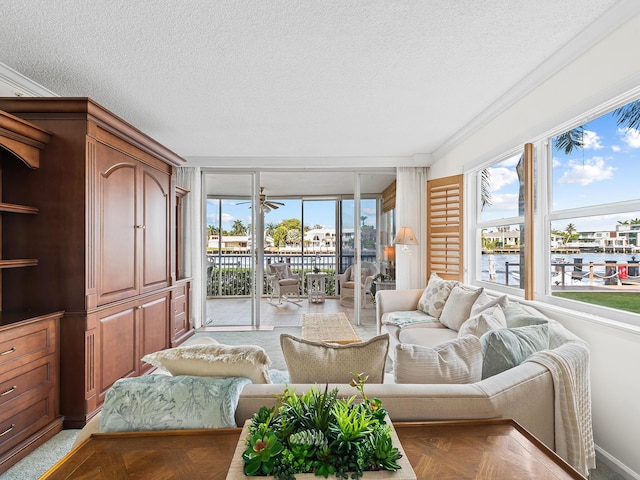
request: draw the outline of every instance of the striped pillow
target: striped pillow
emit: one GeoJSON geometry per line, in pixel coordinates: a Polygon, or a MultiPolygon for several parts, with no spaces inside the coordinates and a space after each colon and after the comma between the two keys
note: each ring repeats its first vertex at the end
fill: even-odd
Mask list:
{"type": "Polygon", "coordinates": [[[395,360],[393,364],[395,383],[416,384],[447,384],[458,383],[463,384],[474,383],[482,379],[482,350],[480,340],[475,335],[465,335],[443,343],[434,348],[410,344],[396,344],[395,360]]]}

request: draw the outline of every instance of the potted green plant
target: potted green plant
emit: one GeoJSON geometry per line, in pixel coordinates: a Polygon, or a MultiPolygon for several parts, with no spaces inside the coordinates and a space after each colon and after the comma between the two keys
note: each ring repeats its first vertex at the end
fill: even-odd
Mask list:
{"type": "Polygon", "coordinates": [[[409,470],[410,476],[401,478],[415,478],[412,469],[394,442],[399,443],[387,414],[379,399],[367,397],[363,389],[368,376],[355,374],[351,384],[360,392],[362,399],[361,403],[356,402],[356,395],[346,398],[338,398],[338,388],[329,390],[327,385],[322,393],[317,386],[300,395],[287,386],[273,408],[261,407],[245,425],[240,441],[243,445],[241,457],[244,464],[244,476],[272,476],[280,480],[300,478],[300,475],[345,478],[358,478],[366,476],[368,472],[396,472],[402,468],[400,462],[409,470]]]}

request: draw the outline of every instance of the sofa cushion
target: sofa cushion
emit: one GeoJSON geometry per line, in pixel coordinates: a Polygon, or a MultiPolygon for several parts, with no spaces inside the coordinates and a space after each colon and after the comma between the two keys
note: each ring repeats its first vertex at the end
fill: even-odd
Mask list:
{"type": "Polygon", "coordinates": [[[216,343],[207,345],[198,344],[178,347],[164,350],[145,355],[141,360],[158,368],[168,371],[173,376],[184,375],[207,376],[229,376],[250,378],[253,383],[270,383],[268,368],[271,363],[265,351],[262,347],[254,345],[225,345],[216,343]]]}
{"type": "Polygon", "coordinates": [[[457,332],[462,324],[470,317],[471,308],[484,289],[482,288],[474,288],[458,284],[453,287],[442,310],[439,320],[443,325],[457,332]]]}
{"type": "Polygon", "coordinates": [[[457,338],[458,333],[455,331],[445,327],[439,322],[426,324],[427,328],[420,325],[402,328],[397,335],[397,337],[400,343],[420,345],[430,347],[435,347],[447,341],[457,338]]]}
{"type": "Polygon", "coordinates": [[[468,335],[470,334],[479,338],[488,331],[507,327],[505,316],[500,305],[493,305],[493,307],[475,314],[462,324],[458,332],[458,336],[468,335]]]}
{"type": "Polygon", "coordinates": [[[385,334],[376,336],[367,341],[343,345],[309,341],[287,334],[280,334],[280,342],[284,358],[288,368],[291,383],[350,383],[353,378],[353,373],[363,373],[369,376],[367,383],[383,383],[386,361],[389,345],[389,335],[385,334]]]}
{"type": "Polygon", "coordinates": [[[482,379],[487,378],[519,365],[532,354],[538,351],[547,349],[549,344],[548,323],[543,324],[512,328],[505,328],[486,332],[480,339],[483,354],[482,371],[482,379]]]}
{"type": "Polygon", "coordinates": [[[466,335],[446,342],[434,348],[418,345],[402,344],[396,345],[394,365],[394,383],[427,384],[474,383],[481,380],[482,368],[482,350],[480,340],[472,335],[466,335]]]}
{"type": "Polygon", "coordinates": [[[454,286],[460,282],[449,280],[445,280],[441,278],[436,274],[432,272],[427,286],[418,302],[418,309],[432,316],[437,319],[439,318],[449,295],[454,286]]]}

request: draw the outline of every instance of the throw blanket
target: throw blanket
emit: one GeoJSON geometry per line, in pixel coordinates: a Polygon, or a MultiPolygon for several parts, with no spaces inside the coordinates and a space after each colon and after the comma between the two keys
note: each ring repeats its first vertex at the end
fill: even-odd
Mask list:
{"type": "Polygon", "coordinates": [[[413,311],[403,311],[391,312],[383,318],[383,323],[386,324],[394,325],[400,328],[415,324],[436,322],[437,320],[433,317],[419,310],[415,310],[413,311]]]}
{"type": "Polygon", "coordinates": [[[149,375],[140,377],[126,378],[116,381],[107,393],[101,415],[100,432],[189,429],[218,428],[227,428],[236,427],[235,412],[241,390],[252,381],[244,377],[221,377],[149,375]]]}
{"type": "Polygon", "coordinates": [[[596,467],[595,458],[595,451],[592,428],[589,359],[590,352],[585,342],[570,342],[551,350],[540,351],[530,356],[527,360],[541,364],[549,369],[552,375],[554,385],[555,435],[556,453],[576,469],[581,474],[588,478],[589,470],[596,467]]]}

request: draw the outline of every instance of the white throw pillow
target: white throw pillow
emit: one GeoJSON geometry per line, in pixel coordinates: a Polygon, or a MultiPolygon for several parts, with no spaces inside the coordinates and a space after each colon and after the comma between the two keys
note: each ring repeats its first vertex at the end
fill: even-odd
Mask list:
{"type": "Polygon", "coordinates": [[[498,296],[493,298],[483,291],[477,299],[472,307],[471,312],[471,316],[475,315],[481,312],[481,311],[489,309],[498,304],[503,310],[508,307],[509,303],[507,295],[498,296]]]}
{"type": "Polygon", "coordinates": [[[208,345],[188,345],[160,351],[145,355],[141,360],[156,367],[167,371],[174,376],[182,375],[203,376],[229,376],[250,378],[253,383],[271,383],[268,370],[271,363],[265,351],[262,347],[254,345],[236,345],[212,344],[208,345]]]}
{"type": "Polygon", "coordinates": [[[484,310],[470,318],[462,324],[458,332],[458,336],[473,335],[479,338],[488,331],[507,327],[505,316],[500,305],[493,305],[491,309],[484,310]]]}
{"type": "Polygon", "coordinates": [[[479,339],[471,334],[445,342],[434,348],[409,344],[396,344],[395,358],[393,366],[395,383],[414,384],[431,384],[474,383],[481,380],[482,370],[482,347],[479,339]]]}
{"type": "Polygon", "coordinates": [[[383,383],[389,344],[389,335],[385,334],[374,337],[367,341],[343,345],[309,341],[287,334],[282,333],[280,337],[281,348],[288,368],[290,383],[345,383],[349,384],[354,377],[352,373],[363,373],[369,376],[367,383],[383,383]]]}
{"type": "Polygon", "coordinates": [[[418,309],[438,319],[440,316],[453,287],[459,283],[459,282],[451,280],[445,280],[441,278],[436,274],[432,273],[427,286],[418,302],[418,309]]]}
{"type": "Polygon", "coordinates": [[[442,324],[455,331],[459,331],[461,326],[470,316],[472,306],[483,291],[483,288],[471,288],[458,283],[451,291],[444,306],[439,319],[442,324]]]}

